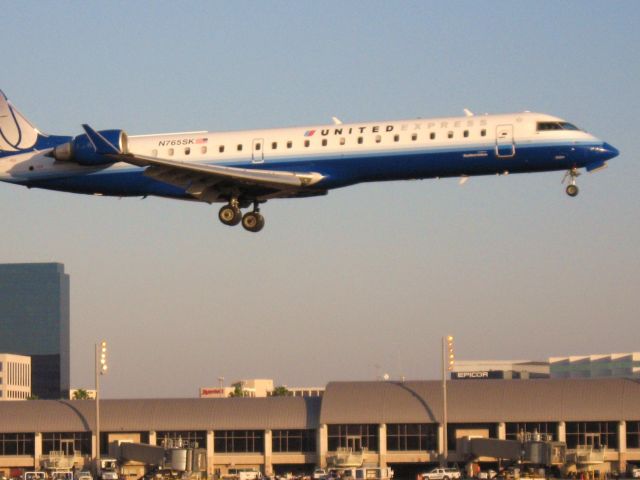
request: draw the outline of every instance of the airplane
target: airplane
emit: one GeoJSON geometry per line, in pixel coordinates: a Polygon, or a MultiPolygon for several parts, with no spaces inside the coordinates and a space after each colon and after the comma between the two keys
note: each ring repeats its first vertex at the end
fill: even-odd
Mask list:
{"type": "Polygon", "coordinates": [[[222,204],[218,217],[223,224],[233,226],[241,223],[248,232],[259,232],[265,224],[259,206],[271,199],[309,197],[327,194],[329,190],[366,182],[452,177],[459,177],[462,184],[471,176],[565,170],[566,193],[573,198],[578,194],[577,178],[582,167],[591,172],[607,167],[606,162],[620,154],[616,148],[558,117],[541,113],[525,112],[495,115],[475,115],[466,108],[460,117],[414,119],[346,124],[333,116],[333,124],[245,131],[213,132],[203,131],[133,136],[117,129],[98,131],[86,124],[82,125],[84,133],[74,136],[47,135],[36,129],[0,92],[0,180],[28,187],[86,194],[126,197],[133,196],[154,196],[222,204]]]}

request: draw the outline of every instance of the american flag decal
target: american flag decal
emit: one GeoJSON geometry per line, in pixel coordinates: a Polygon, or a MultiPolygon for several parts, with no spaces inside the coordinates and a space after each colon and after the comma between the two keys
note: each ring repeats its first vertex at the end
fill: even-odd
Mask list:
{"type": "Polygon", "coordinates": [[[305,132],[304,136],[307,137],[313,136],[316,130],[309,130],[305,132]]]}
{"type": "Polygon", "coordinates": [[[209,138],[198,138],[200,139],[196,139],[195,143],[198,144],[202,144],[207,143],[208,139],[209,138]]]}

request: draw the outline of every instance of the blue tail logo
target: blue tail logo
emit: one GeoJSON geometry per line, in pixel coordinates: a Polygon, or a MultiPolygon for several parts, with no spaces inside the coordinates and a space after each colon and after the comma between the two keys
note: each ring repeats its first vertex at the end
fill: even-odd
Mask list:
{"type": "Polygon", "coordinates": [[[26,151],[32,149],[38,140],[39,133],[37,129],[29,123],[29,122],[8,100],[2,91],[0,91],[0,152],[15,152],[26,151]]]}

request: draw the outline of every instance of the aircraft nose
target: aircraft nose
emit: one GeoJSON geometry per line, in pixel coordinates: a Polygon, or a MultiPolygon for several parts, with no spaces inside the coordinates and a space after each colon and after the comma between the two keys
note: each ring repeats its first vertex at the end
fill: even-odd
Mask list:
{"type": "Polygon", "coordinates": [[[618,149],[611,145],[611,144],[604,142],[602,146],[602,150],[601,154],[603,158],[603,159],[608,160],[612,158],[617,157],[620,153],[618,149]]]}

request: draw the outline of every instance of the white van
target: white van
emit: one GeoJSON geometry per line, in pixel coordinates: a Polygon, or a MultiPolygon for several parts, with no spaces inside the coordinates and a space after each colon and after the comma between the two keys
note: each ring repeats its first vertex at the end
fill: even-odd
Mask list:
{"type": "Polygon", "coordinates": [[[228,471],[228,477],[231,477],[237,480],[259,480],[262,476],[260,471],[254,468],[230,468],[228,471]]]}

